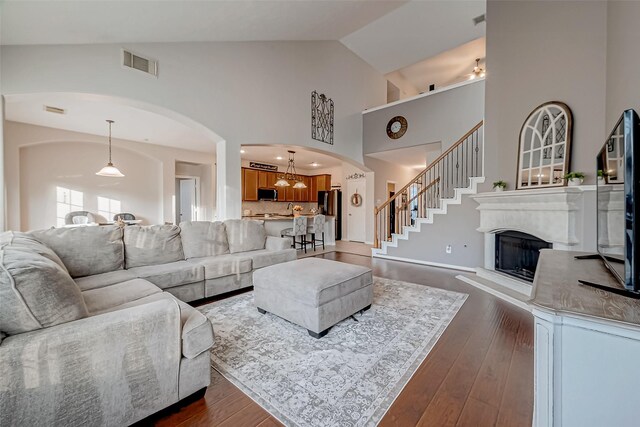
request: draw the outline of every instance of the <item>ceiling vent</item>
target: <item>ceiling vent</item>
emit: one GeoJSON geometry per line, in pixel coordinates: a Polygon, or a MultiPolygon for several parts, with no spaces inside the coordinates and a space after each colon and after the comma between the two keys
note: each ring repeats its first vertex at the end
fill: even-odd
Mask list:
{"type": "Polygon", "coordinates": [[[45,105],[44,106],[44,110],[51,113],[63,115],[65,114],[65,110],[61,108],[45,105]]]}
{"type": "Polygon", "coordinates": [[[129,68],[135,69],[143,72],[157,77],[158,67],[157,61],[147,58],[138,55],[126,50],[123,50],[123,66],[129,68]]]}
{"type": "Polygon", "coordinates": [[[486,17],[485,14],[483,14],[478,16],[474,18],[473,19],[474,25],[478,25],[481,23],[486,21],[486,17]]]}

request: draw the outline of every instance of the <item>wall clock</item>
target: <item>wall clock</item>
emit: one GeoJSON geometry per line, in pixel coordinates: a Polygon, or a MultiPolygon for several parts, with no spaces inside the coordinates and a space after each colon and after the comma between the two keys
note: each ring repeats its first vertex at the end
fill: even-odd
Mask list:
{"type": "Polygon", "coordinates": [[[406,118],[400,116],[396,116],[391,119],[388,123],[386,129],[387,134],[389,138],[393,139],[397,139],[403,136],[407,130],[408,124],[406,118]]]}

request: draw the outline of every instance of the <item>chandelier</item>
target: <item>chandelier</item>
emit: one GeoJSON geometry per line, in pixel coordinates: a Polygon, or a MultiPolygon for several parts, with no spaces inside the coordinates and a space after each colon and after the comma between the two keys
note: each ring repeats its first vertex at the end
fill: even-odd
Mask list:
{"type": "Polygon", "coordinates": [[[286,171],[284,175],[280,175],[278,179],[274,185],[278,187],[286,187],[290,186],[289,180],[294,182],[293,188],[307,188],[302,179],[297,173],[295,167],[295,163],[294,159],[295,151],[288,150],[289,155],[288,164],[286,171]]]}
{"type": "Polygon", "coordinates": [[[109,137],[108,141],[109,151],[109,159],[107,165],[97,172],[96,175],[108,177],[124,177],[124,175],[113,165],[112,160],[112,151],[111,132],[112,124],[115,122],[112,120],[106,120],[109,125],[109,137]]]}

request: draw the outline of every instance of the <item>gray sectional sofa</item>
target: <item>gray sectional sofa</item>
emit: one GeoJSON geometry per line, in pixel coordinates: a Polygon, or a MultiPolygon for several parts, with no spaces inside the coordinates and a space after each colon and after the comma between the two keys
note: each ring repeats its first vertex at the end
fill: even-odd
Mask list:
{"type": "Polygon", "coordinates": [[[296,255],[288,240],[267,236],[261,221],[231,220],[223,222],[189,222],[176,226],[79,227],[44,230],[27,233],[7,232],[0,235],[0,425],[129,425],[207,387],[210,380],[209,353],[214,337],[210,322],[186,302],[220,294],[252,285],[252,270],[295,259],[296,255]]]}

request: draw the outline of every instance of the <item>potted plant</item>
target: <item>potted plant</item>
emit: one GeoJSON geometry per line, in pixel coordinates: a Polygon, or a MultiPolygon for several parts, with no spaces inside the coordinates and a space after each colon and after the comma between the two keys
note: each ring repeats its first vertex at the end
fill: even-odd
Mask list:
{"type": "Polygon", "coordinates": [[[578,186],[582,184],[586,175],[582,172],[570,172],[565,175],[564,178],[568,181],[568,185],[571,186],[578,186]]]}
{"type": "Polygon", "coordinates": [[[499,192],[503,191],[506,189],[507,185],[506,181],[500,180],[493,183],[493,187],[494,191],[499,192]]]}
{"type": "Polygon", "coordinates": [[[604,171],[602,170],[598,170],[597,173],[597,178],[598,182],[602,182],[604,179],[604,171]]]}
{"type": "Polygon", "coordinates": [[[292,207],[293,211],[294,217],[296,217],[300,216],[303,209],[303,207],[299,205],[296,205],[292,207]]]}

